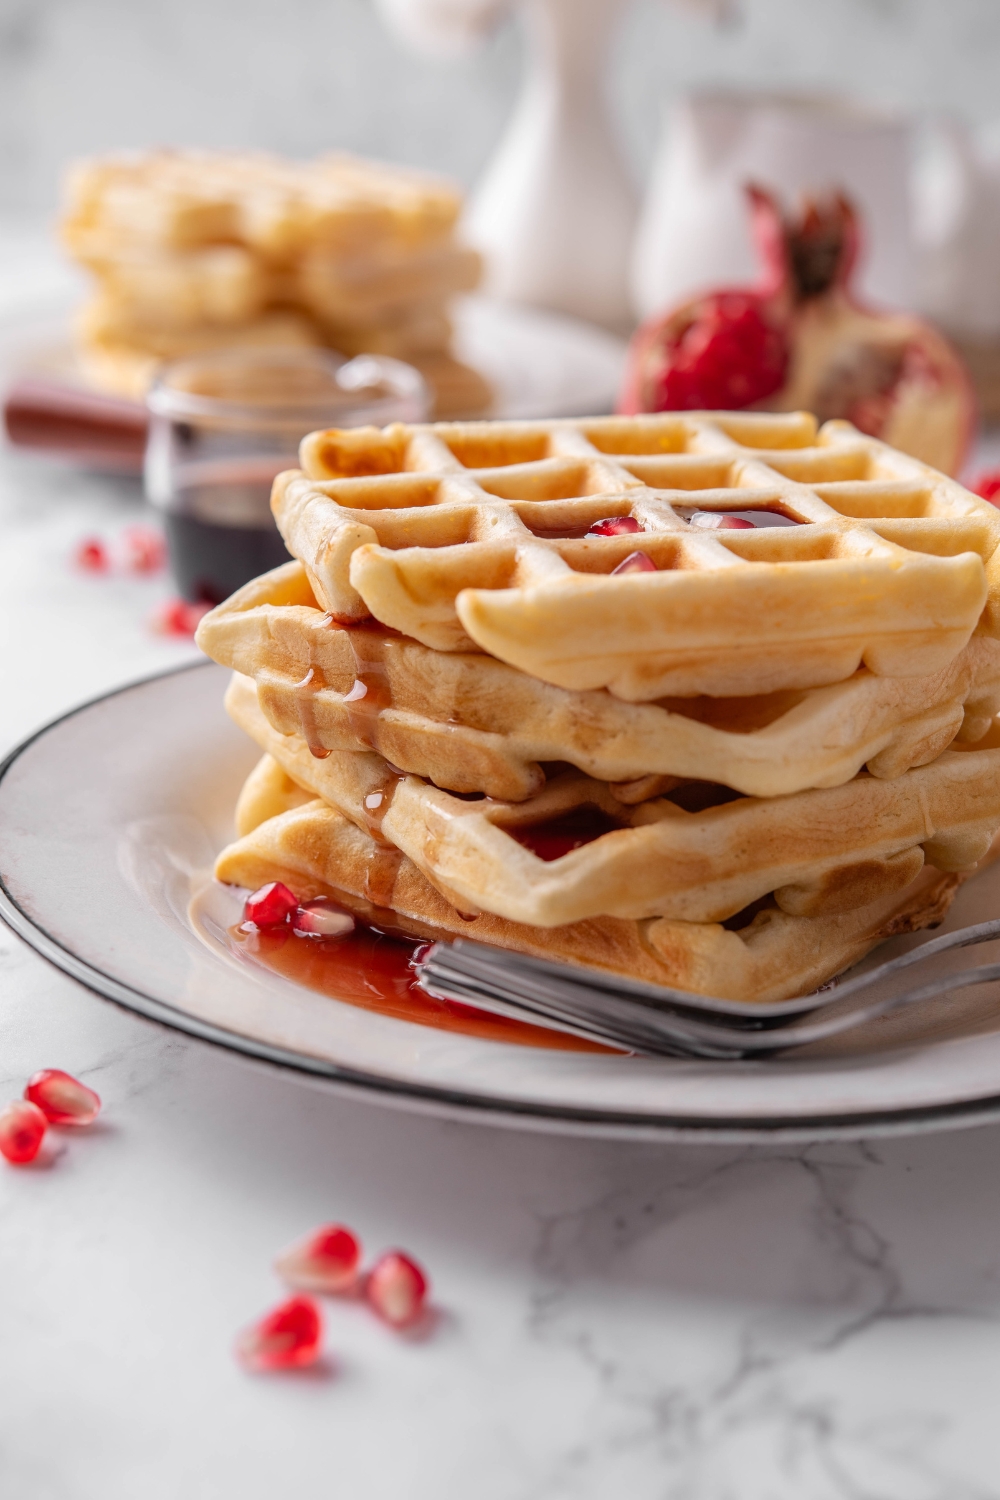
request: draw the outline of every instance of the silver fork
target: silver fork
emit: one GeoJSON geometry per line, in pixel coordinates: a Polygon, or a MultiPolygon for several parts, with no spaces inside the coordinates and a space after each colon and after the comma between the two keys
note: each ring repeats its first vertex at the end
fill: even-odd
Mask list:
{"type": "Polygon", "coordinates": [[[430,996],[573,1034],[635,1054],[724,1060],[768,1057],[845,1032],[875,1018],[945,993],[1000,979],[1000,962],[937,975],[911,988],[900,988],[866,1001],[873,988],[949,952],[1000,938],[1000,918],[941,935],[857,977],[805,996],[771,1005],[726,1001],[519,954],[462,939],[437,943],[416,963],[418,983],[430,996]],[[845,1013],[813,1020],[818,1011],[853,997],[860,1003],[845,1013]]]}

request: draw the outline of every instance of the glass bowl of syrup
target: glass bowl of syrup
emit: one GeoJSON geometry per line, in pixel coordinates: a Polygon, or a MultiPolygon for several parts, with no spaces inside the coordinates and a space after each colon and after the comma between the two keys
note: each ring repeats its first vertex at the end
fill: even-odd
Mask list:
{"type": "Polygon", "coordinates": [[[164,522],[172,574],[180,595],[191,602],[216,605],[252,578],[288,560],[289,556],[272,518],[269,504],[272,481],[280,471],[298,466],[298,443],[307,433],[322,428],[419,421],[427,416],[431,399],[421,374],[409,365],[386,357],[362,355],[348,361],[331,352],[313,349],[233,350],[187,359],[164,368],[148,396],[150,420],[144,470],[147,497],[164,522]]]}

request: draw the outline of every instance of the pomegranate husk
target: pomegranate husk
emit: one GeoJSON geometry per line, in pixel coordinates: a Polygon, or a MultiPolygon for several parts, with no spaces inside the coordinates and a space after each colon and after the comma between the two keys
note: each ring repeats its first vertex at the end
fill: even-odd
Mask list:
{"type": "Polygon", "coordinates": [[[869,308],[851,287],[861,244],[860,224],[851,203],[840,193],[822,202],[807,202],[798,220],[785,219],[775,196],[752,184],[746,191],[763,274],[751,288],[722,288],[696,297],[639,328],[632,341],[618,409],[622,414],[689,409],[812,411],[822,421],[837,417],[952,476],[962,468],[974,434],[976,411],[972,383],[958,354],[938,330],[915,315],[869,308]]]}

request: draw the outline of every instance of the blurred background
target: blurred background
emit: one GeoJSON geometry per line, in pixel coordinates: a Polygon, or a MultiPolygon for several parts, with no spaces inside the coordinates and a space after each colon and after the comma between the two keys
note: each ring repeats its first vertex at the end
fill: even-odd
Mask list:
{"type": "MultiPolygon", "coordinates": [[[[995,0],[539,0],[179,0],[0,0],[0,376],[8,441],[3,463],[28,461],[32,493],[58,507],[73,485],[79,497],[65,513],[65,546],[107,573],[106,545],[90,546],[109,504],[137,503],[145,451],[145,496],[167,523],[171,586],[196,611],[175,616],[184,637],[198,611],[264,565],[262,547],[281,548],[268,512],[269,477],[295,457],[293,441],[254,459],[258,469],[220,470],[209,489],[179,471],[188,419],[151,455],[146,394],[166,366],[219,352],[294,347],[308,361],[369,358],[368,373],[400,398],[391,416],[544,418],[592,413],[754,407],[837,417],[994,497],[1000,484],[1000,116],[1000,9],[995,0]],[[317,203],[332,189],[317,158],[336,150],[382,163],[361,192],[382,205],[425,192],[423,229],[342,230],[312,228],[290,254],[249,225],[263,199],[308,160],[317,203]],[[226,187],[243,228],[173,238],[163,162],[107,166],[110,155],[165,148],[275,153],[271,166],[243,161],[226,187]],[[212,586],[180,566],[170,529],[200,505],[220,525],[219,556],[247,543],[247,558],[212,586]],[[783,245],[783,265],[762,255],[745,191],[752,181],[768,190],[773,243],[783,245]],[[426,386],[411,399],[376,359],[406,361],[426,386]],[[417,185],[394,168],[444,174],[459,191],[417,185]],[[67,167],[84,157],[99,164],[67,194],[67,167]],[[129,173],[153,171],[139,205],[129,173]]],[[[348,422],[339,394],[319,426],[348,422]]]]}
{"type": "MultiPolygon", "coordinates": [[[[0,4],[0,201],[5,215],[41,219],[53,214],[60,172],[67,159],[81,154],[164,144],[267,148],[302,156],[335,146],[452,173],[470,187],[499,137],[517,92],[523,43],[515,19],[502,16],[495,33],[466,55],[434,60],[409,49],[387,31],[371,0],[173,0],[169,7],[152,0],[3,0],[0,4]]],[[[664,106],[684,90],[703,84],[846,91],[884,105],[953,110],[973,122],[1000,120],[996,81],[1000,46],[1000,7],[992,0],[738,0],[717,8],[659,0],[637,0],[624,11],[610,62],[610,94],[628,164],[640,184],[652,160],[664,106]]]]}

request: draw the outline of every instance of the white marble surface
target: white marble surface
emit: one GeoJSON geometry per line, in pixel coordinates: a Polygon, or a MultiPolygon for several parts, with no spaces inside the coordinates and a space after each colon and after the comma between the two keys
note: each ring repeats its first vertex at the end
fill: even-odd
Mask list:
{"type": "MultiPolygon", "coordinates": [[[[16,1095],[36,1067],[61,1066],[86,1078],[107,1101],[102,1125],[38,1169],[0,1169],[0,1494],[26,1500],[251,1500],[303,1493],[374,1500],[919,1500],[1000,1498],[996,1403],[1000,1364],[1000,1128],[863,1145],[739,1149],[626,1146],[443,1123],[350,1100],[140,1021],[76,987],[0,928],[0,1098],[16,1095]],[[354,1225],[371,1250],[400,1243],[427,1263],[441,1315],[432,1338],[419,1345],[393,1335],[352,1305],[328,1306],[329,1367],[318,1374],[249,1378],[231,1358],[233,1333],[280,1297],[270,1257],[311,1225],[334,1217],[354,1225]]],[[[150,635],[145,621],[165,582],[81,577],[67,559],[82,534],[114,531],[139,513],[135,488],[67,472],[40,459],[0,454],[0,735],[4,748],[59,711],[116,683],[187,657],[192,647],[150,635]]]]}

